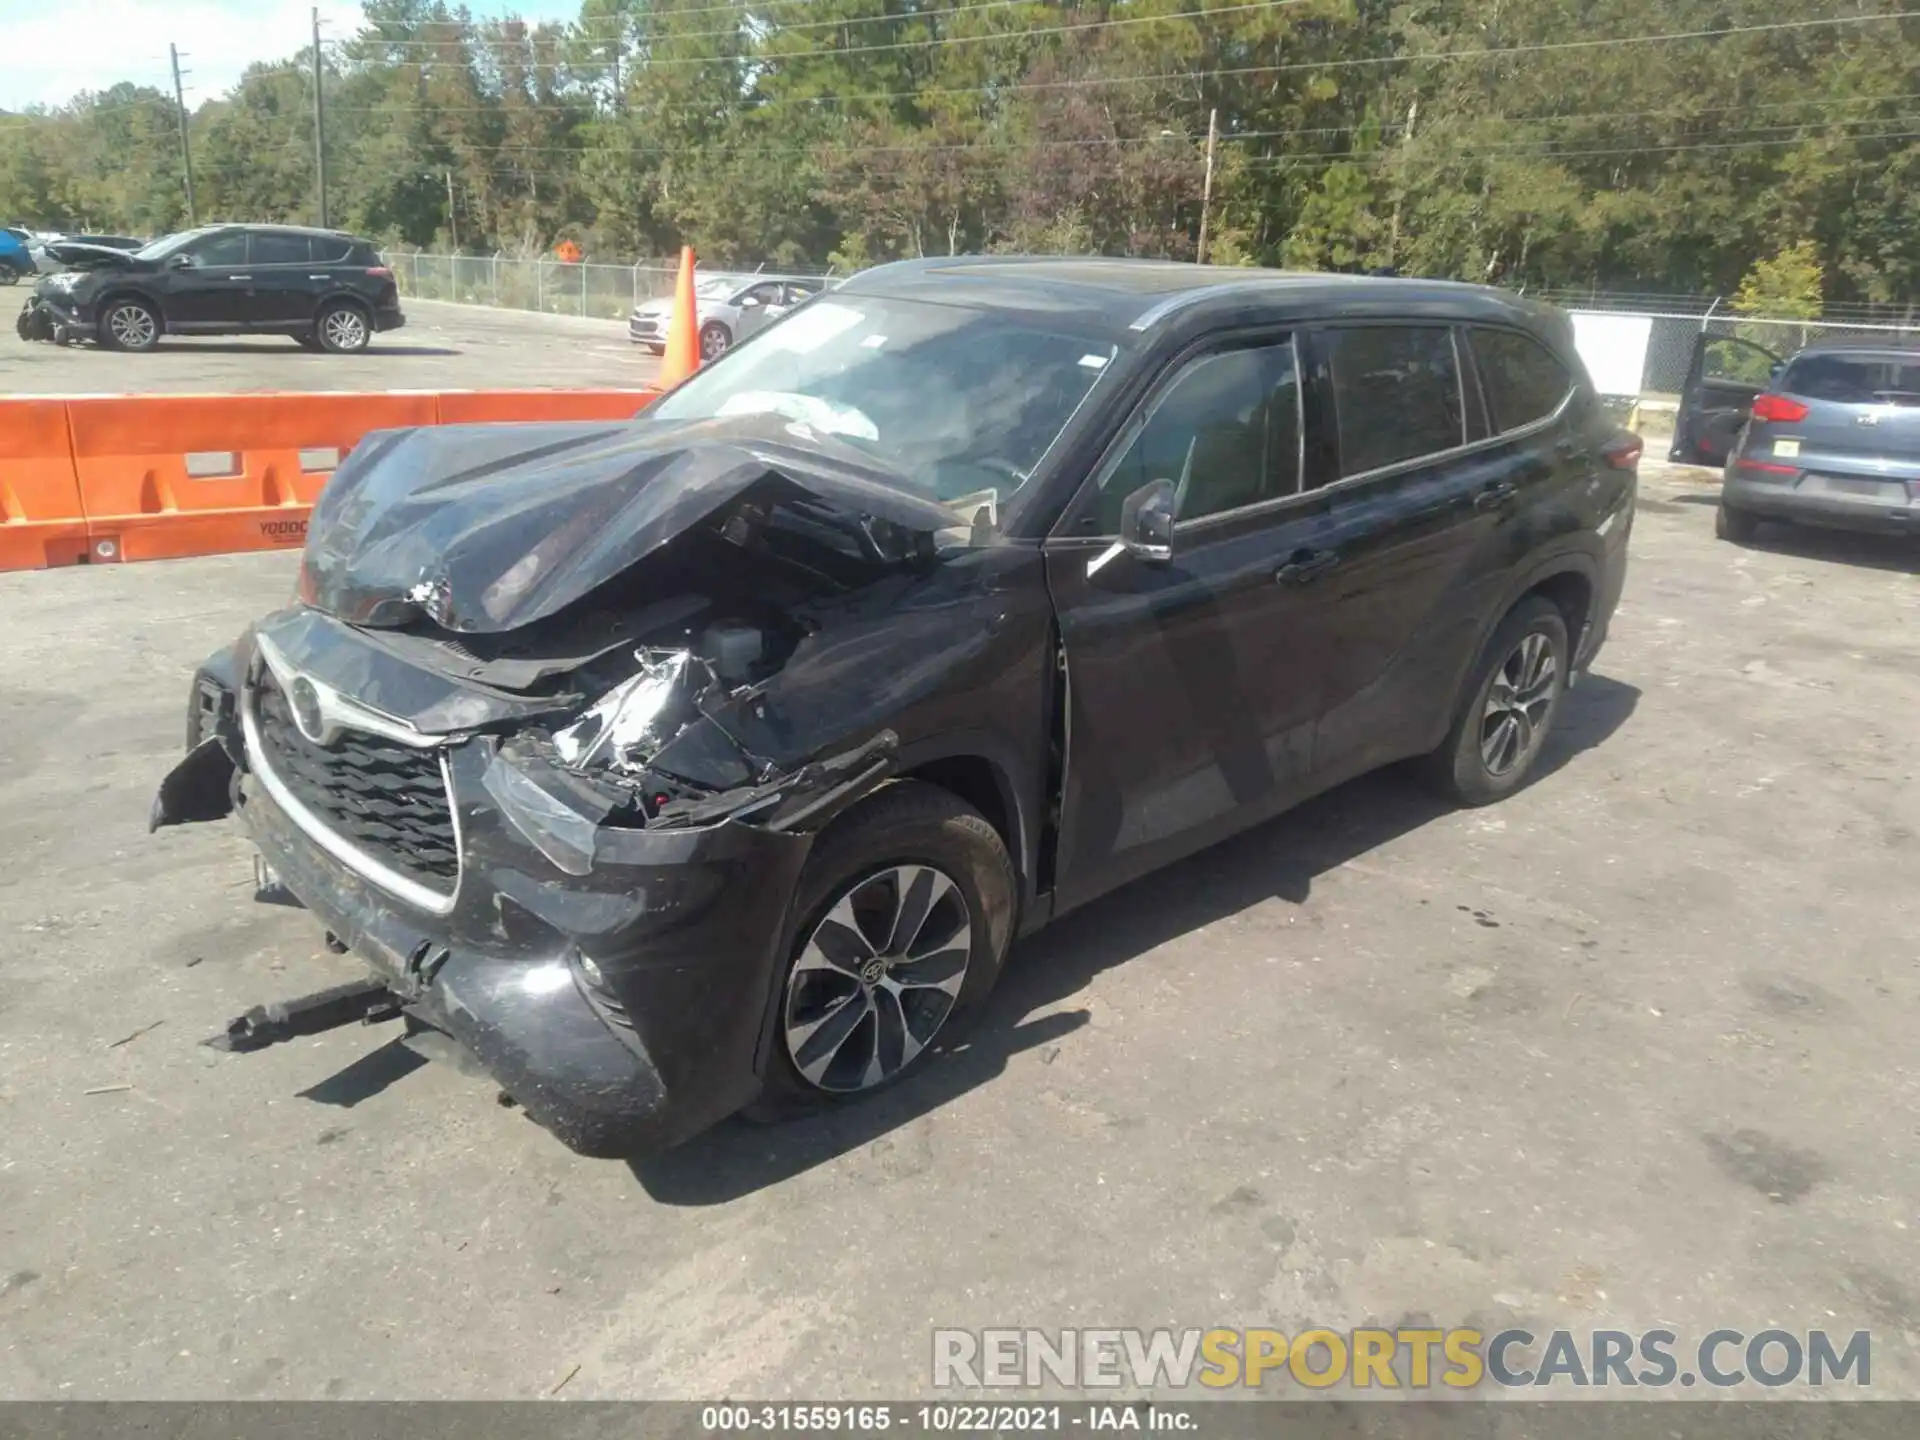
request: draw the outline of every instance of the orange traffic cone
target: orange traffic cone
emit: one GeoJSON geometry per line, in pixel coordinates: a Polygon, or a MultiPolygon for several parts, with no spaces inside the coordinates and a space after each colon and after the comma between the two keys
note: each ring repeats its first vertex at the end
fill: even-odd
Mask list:
{"type": "Polygon", "coordinates": [[[683,246],[680,265],[659,382],[663,389],[677,385],[700,367],[699,324],[696,309],[694,281],[695,256],[691,246],[683,246]]]}

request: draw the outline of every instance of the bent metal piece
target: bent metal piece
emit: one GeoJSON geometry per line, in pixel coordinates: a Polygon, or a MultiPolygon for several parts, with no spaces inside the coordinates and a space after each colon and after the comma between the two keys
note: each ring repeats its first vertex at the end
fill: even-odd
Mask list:
{"type": "Polygon", "coordinates": [[[203,1042],[211,1048],[239,1053],[263,1049],[274,1044],[356,1023],[369,1024],[400,1017],[401,1003],[380,980],[366,979],[326,989],[303,997],[256,1007],[228,1022],[224,1032],[203,1042]]]}

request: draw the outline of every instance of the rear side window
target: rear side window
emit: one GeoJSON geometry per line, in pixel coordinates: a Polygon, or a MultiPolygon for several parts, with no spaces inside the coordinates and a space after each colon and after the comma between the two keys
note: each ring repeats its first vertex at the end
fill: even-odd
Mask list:
{"type": "Polygon", "coordinates": [[[304,236],[259,231],[253,235],[248,263],[261,265],[282,264],[310,264],[312,257],[311,242],[304,236]]]}
{"type": "Polygon", "coordinates": [[[1553,414],[1573,387],[1573,378],[1564,365],[1546,348],[1526,335],[1511,331],[1475,328],[1468,332],[1495,434],[1515,430],[1553,414]]]}
{"type": "Polygon", "coordinates": [[[1101,523],[1105,534],[1118,533],[1121,507],[1127,495],[1156,480],[1169,479],[1176,484],[1176,519],[1193,520],[1296,493],[1299,488],[1298,376],[1291,343],[1207,355],[1189,365],[1153,405],[1134,440],[1101,485],[1101,523]]]}
{"type": "Polygon", "coordinates": [[[1329,371],[1342,478],[1459,447],[1465,439],[1461,386],[1450,331],[1443,327],[1378,327],[1325,330],[1318,341],[1329,371]]]}
{"type": "Polygon", "coordinates": [[[1849,404],[1920,406],[1920,357],[1819,354],[1799,357],[1791,362],[1782,379],[1780,388],[1789,393],[1810,399],[1849,404]]]}

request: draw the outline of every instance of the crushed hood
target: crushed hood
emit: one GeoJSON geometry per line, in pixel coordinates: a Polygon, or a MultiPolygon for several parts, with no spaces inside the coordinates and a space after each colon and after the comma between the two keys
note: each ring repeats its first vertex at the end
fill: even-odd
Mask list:
{"type": "Polygon", "coordinates": [[[445,630],[475,634],[513,630],[559,612],[730,503],[746,499],[815,507],[928,535],[966,524],[953,509],[899,488],[856,453],[771,415],[694,422],[556,423],[448,426],[377,432],[366,437],[331,478],[312,514],[301,577],[301,600],[354,625],[397,628],[427,618],[445,630]]]}
{"type": "Polygon", "coordinates": [[[50,258],[75,269],[114,268],[134,268],[143,263],[135,260],[131,252],[112,247],[81,242],[49,242],[44,247],[45,254],[50,258]]]}

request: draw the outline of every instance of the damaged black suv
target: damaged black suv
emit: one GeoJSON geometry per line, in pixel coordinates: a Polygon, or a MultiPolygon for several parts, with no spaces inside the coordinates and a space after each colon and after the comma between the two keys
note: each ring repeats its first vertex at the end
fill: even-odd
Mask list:
{"type": "Polygon", "coordinates": [[[786,1116],[894,1081],[986,998],[1016,935],[1364,771],[1413,756],[1457,802],[1483,804],[1514,791],[1538,757],[1563,693],[1599,649],[1623,582],[1640,443],[1605,420],[1559,313],[1477,286],[1114,261],[952,259],[881,266],[796,310],[625,424],[486,425],[375,433],[353,451],[315,508],[294,603],[209,660],[193,680],[187,754],[155,799],[155,826],[240,813],[269,875],[370,966],[369,981],[241,1016],[224,1037],[235,1048],[381,1014],[455,1037],[538,1119],[581,1152],[625,1154],[678,1142],[731,1113],[786,1116]]]}

